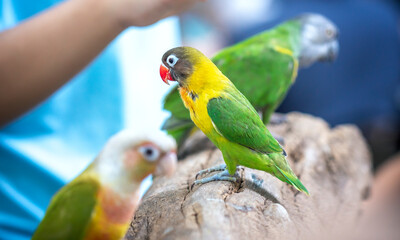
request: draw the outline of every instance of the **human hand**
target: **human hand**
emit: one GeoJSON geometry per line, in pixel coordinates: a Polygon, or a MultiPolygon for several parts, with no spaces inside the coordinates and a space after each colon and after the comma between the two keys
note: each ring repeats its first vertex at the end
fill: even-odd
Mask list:
{"type": "Polygon", "coordinates": [[[152,24],[164,18],[177,14],[186,10],[197,2],[207,0],[102,0],[106,1],[108,8],[111,12],[111,14],[118,24],[119,24],[125,28],[131,26],[144,26],[152,24]]]}

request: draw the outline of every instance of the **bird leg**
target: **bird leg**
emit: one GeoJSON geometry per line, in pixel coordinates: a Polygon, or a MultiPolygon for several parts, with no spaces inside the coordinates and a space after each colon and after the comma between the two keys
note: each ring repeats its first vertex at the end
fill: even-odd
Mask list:
{"type": "MultiPolygon", "coordinates": [[[[237,178],[235,175],[233,176],[229,174],[228,170],[223,170],[223,171],[216,174],[212,176],[197,180],[194,181],[190,188],[192,190],[194,186],[199,184],[203,184],[214,181],[224,181],[237,182],[237,178]]],[[[212,169],[218,169],[210,172],[216,171],[220,171],[218,167],[222,167],[222,165],[211,168],[212,169]]],[[[205,169],[207,170],[202,170],[206,172],[210,169],[205,169]]]]}

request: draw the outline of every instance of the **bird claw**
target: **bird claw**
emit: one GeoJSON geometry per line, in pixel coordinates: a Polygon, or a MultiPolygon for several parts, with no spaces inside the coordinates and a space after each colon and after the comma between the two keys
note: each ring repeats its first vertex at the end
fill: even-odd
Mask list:
{"type": "Polygon", "coordinates": [[[191,184],[190,189],[190,191],[192,191],[194,186],[196,185],[196,181],[195,181],[191,184]]]}
{"type": "MultiPolygon", "coordinates": [[[[237,175],[231,176],[227,170],[223,170],[225,171],[216,174],[212,176],[198,180],[195,180],[190,187],[190,191],[192,191],[194,186],[196,185],[208,183],[214,181],[229,181],[235,183],[238,181],[237,175]]],[[[213,171],[217,171],[219,170],[215,170],[213,171]]],[[[207,168],[206,170],[208,170],[207,168]]]]}
{"type": "Polygon", "coordinates": [[[226,169],[226,164],[222,164],[217,166],[216,166],[206,169],[200,171],[196,174],[195,179],[196,181],[198,177],[203,175],[206,174],[217,171],[222,171],[226,169]]]}
{"type": "Polygon", "coordinates": [[[203,175],[205,173],[203,171],[205,170],[202,170],[198,172],[195,176],[195,180],[197,180],[199,176],[203,175]]]}
{"type": "Polygon", "coordinates": [[[203,174],[203,173],[198,172],[195,176],[195,180],[197,180],[199,176],[203,174]]]}

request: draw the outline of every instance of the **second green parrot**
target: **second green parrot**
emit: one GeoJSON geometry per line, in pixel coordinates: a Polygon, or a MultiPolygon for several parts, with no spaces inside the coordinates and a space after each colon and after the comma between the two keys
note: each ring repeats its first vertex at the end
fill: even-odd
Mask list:
{"type": "MultiPolygon", "coordinates": [[[[306,67],[318,61],[331,61],[335,59],[338,52],[337,29],[333,23],[323,16],[316,14],[305,14],[281,24],[274,28],[261,33],[230,47],[223,49],[210,60],[226,75],[262,116],[264,124],[268,123],[272,114],[281,103],[297,76],[298,68],[306,67]]],[[[170,112],[171,116],[165,121],[163,129],[175,138],[179,147],[194,128],[187,110],[180,99],[177,86],[170,91],[164,101],[164,109],[170,112]]]]}

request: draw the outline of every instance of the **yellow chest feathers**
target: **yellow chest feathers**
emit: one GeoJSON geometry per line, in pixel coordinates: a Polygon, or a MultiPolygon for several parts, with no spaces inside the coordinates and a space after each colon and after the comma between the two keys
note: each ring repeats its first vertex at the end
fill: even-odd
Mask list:
{"type": "Polygon", "coordinates": [[[194,123],[205,133],[210,132],[213,128],[213,126],[207,110],[207,104],[210,99],[221,96],[214,91],[209,91],[206,93],[199,94],[192,92],[185,88],[180,88],[180,94],[185,106],[185,107],[189,109],[191,118],[194,123]]]}
{"type": "Polygon", "coordinates": [[[187,78],[184,86],[179,88],[180,94],[186,108],[189,109],[192,121],[206,134],[214,129],[207,110],[207,104],[211,99],[220,97],[225,93],[225,89],[229,88],[232,84],[210,60],[204,57],[205,58],[200,58],[194,66],[194,70],[190,77],[187,78]]]}

